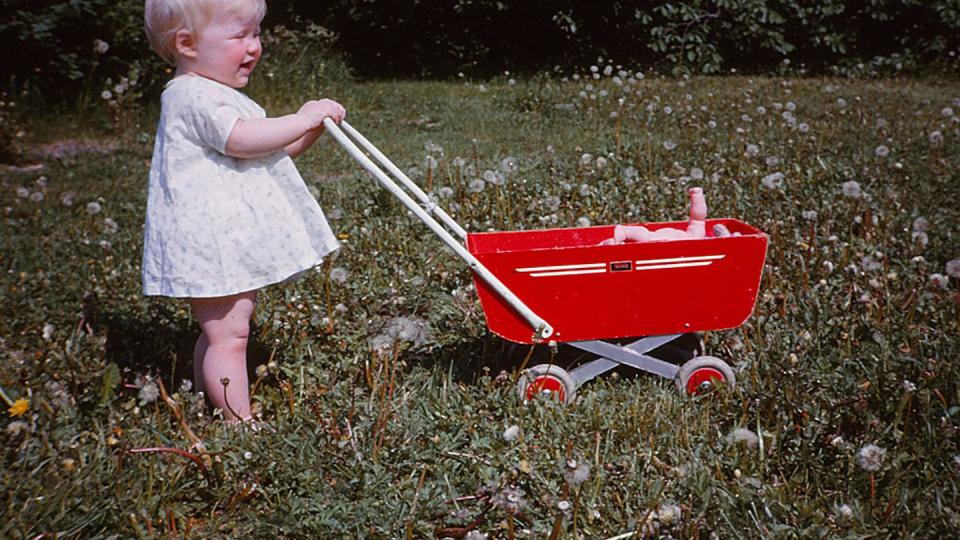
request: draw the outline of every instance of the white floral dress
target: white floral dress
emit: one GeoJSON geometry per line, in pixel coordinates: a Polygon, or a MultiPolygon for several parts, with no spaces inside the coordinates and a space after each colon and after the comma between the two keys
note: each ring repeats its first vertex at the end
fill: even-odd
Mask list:
{"type": "Polygon", "coordinates": [[[260,158],[236,159],[223,153],[229,136],[238,119],[265,118],[264,109],[235,89],[202,77],[185,75],[171,80],[162,95],[162,110],[150,169],[143,255],[143,290],[145,294],[178,297],[217,297],[253,290],[282,281],[321,263],[324,257],[339,247],[322,211],[304,183],[293,162],[283,149],[260,158]]]}

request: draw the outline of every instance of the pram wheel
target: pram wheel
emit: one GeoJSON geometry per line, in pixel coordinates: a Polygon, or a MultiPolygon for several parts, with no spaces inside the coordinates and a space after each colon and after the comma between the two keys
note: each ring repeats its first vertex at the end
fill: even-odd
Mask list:
{"type": "Polygon", "coordinates": [[[736,383],[735,376],[732,370],[723,360],[710,356],[699,356],[685,363],[677,374],[676,381],[681,392],[685,392],[689,396],[701,395],[713,390],[719,382],[735,388],[736,383]]]}
{"type": "Polygon", "coordinates": [[[567,371],[554,364],[539,364],[526,369],[519,378],[516,389],[521,400],[528,401],[541,397],[556,399],[564,403],[569,403],[573,401],[576,393],[576,386],[573,379],[567,371]]]}

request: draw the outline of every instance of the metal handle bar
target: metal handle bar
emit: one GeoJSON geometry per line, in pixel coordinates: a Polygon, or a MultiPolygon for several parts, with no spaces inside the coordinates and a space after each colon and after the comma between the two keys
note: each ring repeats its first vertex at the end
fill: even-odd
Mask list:
{"type": "Polygon", "coordinates": [[[346,121],[342,120],[339,127],[368,152],[424,204],[427,210],[436,215],[449,229],[453,231],[465,241],[467,232],[454,220],[415,183],[406,176],[400,169],[361,134],[346,121]]]}
{"type": "Polygon", "coordinates": [[[389,191],[393,194],[449,247],[478,275],[520,314],[533,329],[537,337],[541,339],[549,338],[553,333],[553,327],[536,314],[444,228],[412,198],[363,153],[329,117],[323,121],[325,127],[330,134],[360,165],[370,173],[389,191]]]}

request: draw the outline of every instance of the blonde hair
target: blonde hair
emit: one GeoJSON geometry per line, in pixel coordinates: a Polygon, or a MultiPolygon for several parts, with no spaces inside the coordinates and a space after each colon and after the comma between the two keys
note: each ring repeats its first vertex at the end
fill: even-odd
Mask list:
{"type": "Polygon", "coordinates": [[[176,33],[181,30],[187,30],[197,36],[218,12],[225,12],[247,18],[261,20],[266,12],[266,0],[145,0],[145,31],[151,46],[165,61],[175,65],[177,57],[175,39],[176,33]]]}

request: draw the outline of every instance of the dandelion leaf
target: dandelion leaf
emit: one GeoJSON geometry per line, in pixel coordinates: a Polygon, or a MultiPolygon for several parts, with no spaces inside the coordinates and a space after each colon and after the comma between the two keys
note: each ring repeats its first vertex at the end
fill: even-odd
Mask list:
{"type": "Polygon", "coordinates": [[[114,396],[116,386],[119,384],[121,377],[119,367],[111,361],[103,372],[101,387],[100,401],[101,405],[107,404],[114,396]]]}

